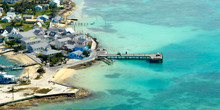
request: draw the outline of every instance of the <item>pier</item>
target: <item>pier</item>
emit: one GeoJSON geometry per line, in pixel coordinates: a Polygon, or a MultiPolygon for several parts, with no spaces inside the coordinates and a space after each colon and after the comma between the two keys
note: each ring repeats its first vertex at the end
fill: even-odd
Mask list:
{"type": "Polygon", "coordinates": [[[107,58],[108,59],[123,60],[146,60],[150,62],[151,63],[163,63],[163,55],[161,54],[99,54],[98,57],[98,59],[103,59],[107,58]]]}

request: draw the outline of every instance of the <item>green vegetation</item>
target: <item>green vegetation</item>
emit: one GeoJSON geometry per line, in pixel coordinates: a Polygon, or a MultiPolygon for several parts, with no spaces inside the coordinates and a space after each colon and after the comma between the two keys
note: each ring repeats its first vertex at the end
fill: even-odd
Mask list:
{"type": "Polygon", "coordinates": [[[0,26],[1,24],[2,28],[8,27],[6,26],[12,26],[16,28],[23,29],[25,31],[31,30],[34,25],[33,24],[29,24],[23,23],[26,21],[21,20],[23,21],[18,21],[14,20],[10,23],[2,23],[1,21],[0,26]]]}
{"type": "Polygon", "coordinates": [[[90,52],[88,51],[83,51],[83,55],[86,57],[88,57],[90,54],[90,52]]]}
{"type": "Polygon", "coordinates": [[[39,67],[41,68],[38,68],[37,73],[41,74],[45,73],[45,69],[44,71],[43,67],[39,67]]]}
{"type": "Polygon", "coordinates": [[[40,89],[36,91],[36,93],[45,94],[46,94],[52,90],[53,89],[45,88],[44,89],[40,89]]]}

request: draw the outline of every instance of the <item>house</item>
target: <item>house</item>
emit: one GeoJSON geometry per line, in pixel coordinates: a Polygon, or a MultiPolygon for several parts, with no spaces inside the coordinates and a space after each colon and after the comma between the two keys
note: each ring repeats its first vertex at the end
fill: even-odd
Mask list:
{"type": "Polygon", "coordinates": [[[19,78],[17,78],[13,75],[8,75],[0,73],[0,84],[8,84],[17,83],[18,79],[19,78]]]}
{"type": "Polygon", "coordinates": [[[32,52],[39,53],[45,51],[47,51],[51,49],[51,46],[49,44],[45,43],[39,43],[31,45],[28,47],[28,52],[32,52]]]}
{"type": "Polygon", "coordinates": [[[21,43],[24,49],[29,49],[27,48],[31,45],[38,44],[41,42],[41,39],[37,38],[38,39],[33,39],[23,38],[22,40],[21,38],[21,43]]]}
{"type": "Polygon", "coordinates": [[[6,26],[5,29],[8,33],[14,34],[18,34],[18,30],[15,28],[11,26],[6,26]]]}
{"type": "Polygon", "coordinates": [[[10,7],[9,12],[14,12],[16,10],[12,7],[10,7]]]}
{"type": "Polygon", "coordinates": [[[44,35],[46,33],[42,30],[38,29],[37,28],[34,32],[35,35],[44,35]]]}
{"type": "Polygon", "coordinates": [[[4,11],[4,10],[1,6],[0,8],[0,12],[3,13],[4,11]]]}
{"type": "Polygon", "coordinates": [[[19,13],[15,18],[16,20],[21,21],[22,19],[22,17],[19,13]]]}
{"type": "Polygon", "coordinates": [[[43,50],[42,55],[49,56],[50,56],[50,57],[55,55],[59,53],[61,53],[61,51],[59,51],[52,49],[48,49],[50,50],[44,51],[43,50]]]}
{"type": "Polygon", "coordinates": [[[49,2],[49,5],[52,6],[60,7],[60,0],[53,0],[49,2]]]}
{"type": "Polygon", "coordinates": [[[46,15],[43,15],[39,17],[36,19],[40,19],[44,21],[46,21],[50,18],[46,15]]]}
{"type": "Polygon", "coordinates": [[[43,9],[41,5],[38,5],[35,7],[36,11],[43,11],[43,9]]]}
{"type": "Polygon", "coordinates": [[[78,50],[79,51],[76,51],[69,53],[69,58],[76,59],[80,59],[78,58],[82,57],[83,52],[78,50]]]}
{"type": "Polygon", "coordinates": [[[66,34],[70,34],[74,35],[75,33],[76,32],[72,29],[74,28],[68,27],[67,26],[64,30],[65,35],[66,34]]]}
{"type": "Polygon", "coordinates": [[[49,33],[49,37],[52,39],[56,39],[60,38],[60,34],[54,31],[52,31],[49,33]]]}
{"type": "Polygon", "coordinates": [[[79,51],[77,50],[84,52],[82,51],[86,51],[90,49],[89,48],[88,46],[80,45],[76,44],[78,45],[75,45],[74,51],[79,51]]]}
{"type": "Polygon", "coordinates": [[[11,22],[11,18],[6,16],[4,16],[3,18],[2,16],[1,22],[8,23],[6,22],[11,22]]]}
{"type": "Polygon", "coordinates": [[[0,36],[3,37],[7,37],[8,36],[8,32],[4,29],[0,29],[0,36]]]}
{"type": "Polygon", "coordinates": [[[15,4],[16,2],[16,0],[4,0],[4,2],[12,4],[15,4]]]}
{"type": "Polygon", "coordinates": [[[25,21],[27,22],[25,23],[32,24],[39,22],[43,23],[43,20],[39,19],[26,19],[25,21]]]}
{"type": "Polygon", "coordinates": [[[71,40],[68,36],[67,38],[57,39],[55,42],[55,48],[59,49],[61,47],[66,44],[67,44],[68,41],[71,40]]]}
{"type": "Polygon", "coordinates": [[[61,48],[65,50],[73,51],[75,47],[76,46],[71,44],[67,44],[62,47],[61,48]]]}
{"type": "Polygon", "coordinates": [[[32,15],[23,15],[23,18],[24,20],[29,19],[33,19],[35,17],[32,15]]]}
{"type": "Polygon", "coordinates": [[[52,22],[57,23],[59,23],[60,19],[61,20],[63,19],[59,16],[55,16],[52,20],[52,22]]]}
{"type": "Polygon", "coordinates": [[[16,16],[15,12],[7,12],[7,17],[11,17],[9,18],[14,19],[16,16]]]}

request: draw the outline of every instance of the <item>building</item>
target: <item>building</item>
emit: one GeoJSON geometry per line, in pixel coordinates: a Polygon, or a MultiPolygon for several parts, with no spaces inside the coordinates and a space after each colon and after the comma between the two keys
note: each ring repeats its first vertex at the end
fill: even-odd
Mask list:
{"type": "Polygon", "coordinates": [[[0,29],[0,36],[3,37],[7,37],[8,36],[8,32],[4,29],[0,29]]]}
{"type": "Polygon", "coordinates": [[[8,23],[6,22],[11,22],[11,18],[6,16],[5,16],[1,18],[1,22],[8,23]]]}
{"type": "Polygon", "coordinates": [[[42,55],[49,56],[50,56],[50,57],[55,55],[59,53],[61,53],[61,51],[59,51],[52,49],[48,49],[50,50],[44,51],[43,50],[42,55]]]}
{"type": "Polygon", "coordinates": [[[74,51],[75,45],[70,44],[66,44],[62,47],[61,47],[63,50],[74,51]]]}
{"type": "Polygon", "coordinates": [[[78,59],[82,57],[83,52],[81,51],[76,51],[69,53],[69,58],[76,59],[78,59]]]}
{"type": "Polygon", "coordinates": [[[8,75],[1,73],[0,74],[0,84],[8,84],[17,83],[18,79],[19,78],[17,78],[13,75],[8,75]]]}
{"type": "Polygon", "coordinates": [[[51,47],[49,44],[45,43],[39,43],[31,45],[28,47],[28,52],[32,52],[39,53],[44,51],[48,51],[52,48],[51,47]]]}
{"type": "Polygon", "coordinates": [[[15,18],[16,20],[21,21],[22,19],[22,17],[19,13],[15,18]]]}
{"type": "Polygon", "coordinates": [[[14,12],[16,10],[12,7],[10,7],[9,12],[14,12]]]}
{"type": "Polygon", "coordinates": [[[6,26],[5,30],[9,33],[14,34],[18,34],[18,30],[15,28],[11,26],[6,26]]]}
{"type": "Polygon", "coordinates": [[[7,12],[7,17],[11,17],[9,18],[14,19],[16,16],[15,12],[7,12]]]}
{"type": "Polygon", "coordinates": [[[72,29],[74,28],[68,27],[67,26],[64,30],[65,35],[66,34],[70,34],[74,35],[75,33],[76,32],[72,29]]]}
{"type": "Polygon", "coordinates": [[[49,5],[52,6],[60,7],[60,0],[53,0],[49,2],[49,5]]]}
{"type": "Polygon", "coordinates": [[[59,49],[59,48],[68,43],[69,40],[71,40],[68,36],[67,38],[57,39],[55,42],[55,48],[59,49]]]}
{"type": "Polygon", "coordinates": [[[1,6],[0,8],[0,12],[3,13],[4,11],[4,10],[1,6]]]}
{"type": "Polygon", "coordinates": [[[21,43],[24,49],[29,49],[27,48],[31,45],[38,44],[41,42],[41,39],[37,38],[38,39],[31,39],[23,38],[22,40],[21,38],[21,43]]]}
{"type": "Polygon", "coordinates": [[[43,20],[39,19],[26,19],[25,21],[27,22],[25,23],[32,24],[39,22],[43,23],[43,20]]]}
{"type": "Polygon", "coordinates": [[[16,0],[4,0],[4,2],[12,4],[15,4],[16,2],[16,0]]]}
{"type": "Polygon", "coordinates": [[[74,51],[78,51],[78,50],[83,52],[84,51],[90,50],[89,49],[89,47],[88,46],[78,45],[79,44],[75,45],[74,51]]]}
{"type": "Polygon", "coordinates": [[[46,21],[50,18],[46,15],[41,15],[43,16],[40,16],[36,19],[40,19],[44,21],[46,21]]]}
{"type": "Polygon", "coordinates": [[[38,5],[35,7],[36,11],[43,11],[43,9],[41,5],[38,5]]]}
{"type": "Polygon", "coordinates": [[[35,17],[32,15],[23,15],[23,18],[24,20],[29,19],[33,19],[35,17]]]}

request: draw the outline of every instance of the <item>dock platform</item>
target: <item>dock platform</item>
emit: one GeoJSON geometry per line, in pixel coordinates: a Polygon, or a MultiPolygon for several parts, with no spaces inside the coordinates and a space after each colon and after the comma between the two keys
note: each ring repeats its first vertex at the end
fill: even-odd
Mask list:
{"type": "Polygon", "coordinates": [[[102,55],[98,55],[98,59],[102,59],[106,58],[110,59],[123,60],[146,60],[150,62],[151,63],[163,63],[163,55],[161,54],[100,54],[102,55]]]}

